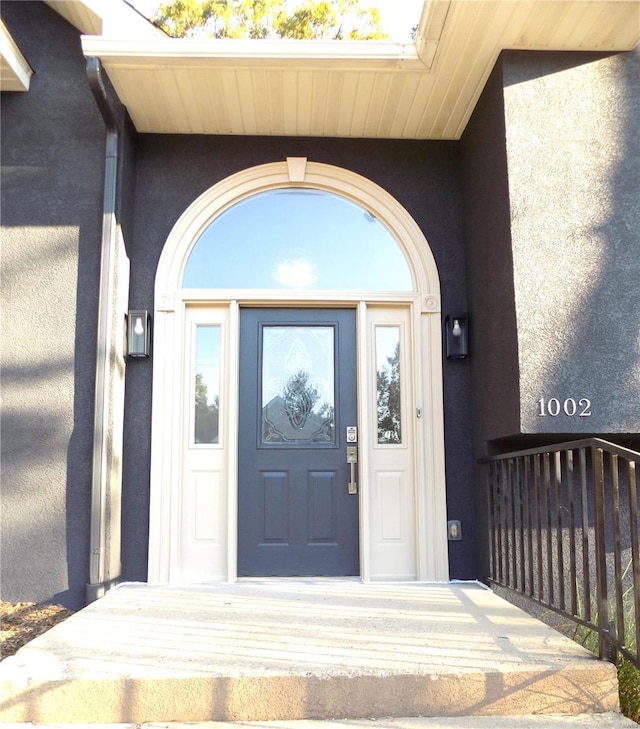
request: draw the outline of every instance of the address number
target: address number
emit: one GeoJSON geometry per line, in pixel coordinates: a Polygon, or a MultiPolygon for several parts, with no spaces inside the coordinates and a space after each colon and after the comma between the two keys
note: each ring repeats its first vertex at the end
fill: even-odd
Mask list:
{"type": "Polygon", "coordinates": [[[538,402],[538,415],[555,417],[561,414],[571,417],[590,417],[592,413],[591,410],[591,401],[587,398],[581,398],[577,400],[573,398],[566,398],[563,402],[556,398],[545,399],[541,398],[538,402]]]}

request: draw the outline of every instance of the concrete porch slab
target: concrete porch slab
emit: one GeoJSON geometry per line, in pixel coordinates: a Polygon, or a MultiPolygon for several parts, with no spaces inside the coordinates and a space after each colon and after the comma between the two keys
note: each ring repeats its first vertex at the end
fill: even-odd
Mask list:
{"type": "Polygon", "coordinates": [[[186,589],[133,583],[120,586],[0,663],[1,721],[77,723],[315,720],[393,717],[601,713],[618,711],[616,669],[477,584],[368,584],[347,580],[249,580],[236,583],[186,589]]]}

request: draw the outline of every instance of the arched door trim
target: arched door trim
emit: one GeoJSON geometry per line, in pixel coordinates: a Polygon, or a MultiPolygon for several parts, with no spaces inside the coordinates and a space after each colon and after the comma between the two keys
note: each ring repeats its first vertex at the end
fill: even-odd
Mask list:
{"type": "MultiPolygon", "coordinates": [[[[345,169],[297,158],[284,161],[246,169],[218,183],[198,197],[181,216],[169,235],[158,264],[155,293],[150,527],[149,548],[149,582],[167,583],[171,578],[172,548],[172,515],[177,507],[174,485],[180,478],[180,459],[172,440],[172,432],[180,409],[182,366],[176,353],[180,346],[185,308],[188,303],[212,301],[231,303],[229,329],[232,334],[239,302],[275,302],[308,304],[313,301],[352,302],[362,309],[366,302],[412,303],[414,337],[415,389],[424,417],[420,420],[416,445],[418,476],[423,485],[416,490],[418,580],[446,581],[448,577],[448,557],[446,529],[446,491],[445,487],[440,296],[438,272],[430,247],[417,224],[399,202],[372,181],[345,169]],[[411,267],[416,287],[415,294],[402,296],[327,292],[310,292],[308,297],[276,291],[271,292],[191,291],[181,289],[184,267],[193,246],[202,232],[215,217],[243,198],[269,189],[297,186],[324,190],[343,196],[364,207],[386,225],[401,246],[411,267]]],[[[228,579],[235,578],[233,563],[234,546],[230,545],[228,579]]],[[[230,506],[229,525],[232,530],[234,510],[230,506]]],[[[233,479],[235,471],[231,466],[229,476],[233,479]]]]}

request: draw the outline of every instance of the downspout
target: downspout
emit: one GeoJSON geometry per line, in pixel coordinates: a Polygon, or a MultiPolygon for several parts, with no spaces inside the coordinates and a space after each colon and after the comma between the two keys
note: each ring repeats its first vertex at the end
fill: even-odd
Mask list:
{"type": "Polygon", "coordinates": [[[109,479],[108,467],[110,396],[110,384],[113,299],[113,289],[116,272],[116,202],[119,153],[119,137],[115,113],[108,99],[102,76],[102,67],[99,58],[88,58],[86,70],[90,87],[106,127],[106,143],[100,275],[98,297],[99,302],[97,332],[96,375],[94,410],[92,482],[91,489],[90,552],[89,583],[86,589],[87,603],[96,599],[108,589],[106,562],[107,498],[109,479]]]}

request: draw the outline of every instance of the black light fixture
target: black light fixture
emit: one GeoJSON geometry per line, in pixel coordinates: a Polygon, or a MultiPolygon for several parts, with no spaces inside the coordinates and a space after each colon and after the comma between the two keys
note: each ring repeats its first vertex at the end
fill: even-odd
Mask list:
{"type": "Polygon", "coordinates": [[[468,314],[451,314],[446,317],[445,322],[445,333],[446,355],[447,359],[463,359],[469,356],[468,329],[468,314]]]}
{"type": "Polygon", "coordinates": [[[129,358],[140,359],[150,357],[151,330],[151,318],[147,310],[130,310],[126,316],[127,323],[126,330],[126,353],[129,358]]]}

